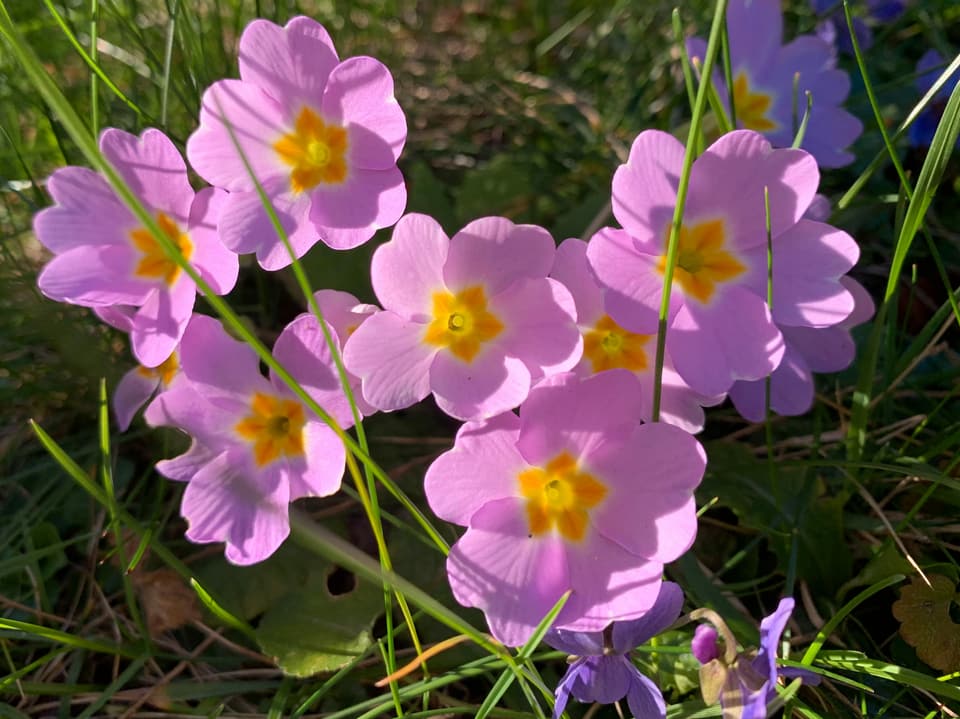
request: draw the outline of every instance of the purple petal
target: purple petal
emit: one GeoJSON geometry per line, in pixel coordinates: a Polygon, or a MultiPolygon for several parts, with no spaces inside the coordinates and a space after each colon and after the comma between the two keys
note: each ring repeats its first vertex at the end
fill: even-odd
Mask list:
{"type": "Polygon", "coordinates": [[[316,496],[328,496],[337,492],[340,488],[345,466],[345,447],[342,441],[328,426],[318,419],[309,416],[304,427],[303,441],[306,461],[303,466],[294,471],[293,462],[289,473],[290,501],[303,497],[316,496]]]}
{"type": "Polygon", "coordinates": [[[444,349],[437,352],[430,369],[430,386],[439,407],[450,416],[463,420],[476,420],[488,418],[516,407],[527,398],[531,385],[531,372],[521,359],[504,355],[499,347],[493,346],[483,351],[470,362],[465,362],[444,349]]]}
{"type": "Polygon", "coordinates": [[[493,314],[506,320],[504,333],[496,341],[506,354],[522,360],[535,380],[572,369],[580,359],[582,352],[582,339],[576,324],[576,311],[573,299],[567,289],[556,280],[545,278],[519,280],[506,290],[492,297],[488,306],[493,314]]]}
{"type": "Polygon", "coordinates": [[[791,346],[802,358],[812,372],[839,372],[851,364],[855,355],[856,347],[849,331],[840,326],[822,328],[794,327],[783,327],[782,331],[789,350],[791,346]]]}
{"type": "Polygon", "coordinates": [[[171,459],[158,461],[155,468],[162,476],[175,481],[188,482],[205,466],[220,454],[211,450],[194,440],[187,452],[171,459]]]}
{"type": "MultiPolygon", "coordinates": [[[[659,310],[663,288],[662,274],[657,270],[659,259],[659,249],[649,253],[640,251],[638,242],[624,231],[605,227],[593,236],[587,248],[587,258],[592,271],[603,290],[603,301],[606,312],[621,326],[636,333],[656,333],[659,310]]],[[[670,319],[674,317],[682,304],[682,299],[677,292],[673,292],[670,301],[670,319]]]]}
{"type": "Polygon", "coordinates": [[[226,558],[234,564],[247,565],[261,561],[274,553],[289,533],[288,505],[289,499],[287,482],[267,482],[264,475],[256,476],[244,462],[243,451],[238,449],[222,453],[196,474],[188,484],[183,496],[181,512],[188,523],[187,538],[196,543],[226,542],[226,558]]]}
{"type": "Polygon", "coordinates": [[[643,615],[655,603],[661,582],[663,564],[656,562],[646,561],[624,550],[620,545],[608,540],[591,525],[582,541],[565,543],[570,585],[574,591],[556,620],[557,628],[591,632],[601,631],[612,622],[635,619],[643,615]]]}
{"type": "Polygon", "coordinates": [[[345,343],[343,357],[347,369],[361,379],[364,399],[379,410],[388,411],[407,407],[425,398],[431,392],[430,368],[438,351],[422,340],[426,325],[407,321],[392,312],[384,311],[370,316],[345,343]]]}
{"type": "Polygon", "coordinates": [[[145,421],[151,426],[171,426],[179,428],[193,437],[197,445],[214,450],[240,445],[247,446],[234,430],[235,425],[242,419],[248,409],[246,405],[239,402],[234,402],[227,405],[221,399],[214,403],[207,401],[189,381],[185,380],[179,383],[171,389],[161,393],[150,403],[144,413],[145,421]]]}
{"type": "Polygon", "coordinates": [[[437,221],[426,215],[413,213],[405,216],[397,223],[390,241],[377,248],[371,261],[371,277],[374,290],[382,306],[408,320],[428,321],[431,317],[432,294],[446,290],[443,279],[443,270],[448,254],[449,240],[437,221]]]}
{"type": "Polygon", "coordinates": [[[604,653],[604,638],[602,632],[579,632],[562,629],[551,628],[545,636],[544,641],[555,649],[565,652],[570,655],[579,657],[600,656],[604,653]]]}
{"type": "Polygon", "coordinates": [[[394,167],[406,140],[407,128],[404,114],[394,96],[394,82],[389,70],[379,61],[369,57],[353,57],[342,62],[332,70],[324,93],[321,108],[322,115],[329,122],[348,129],[348,166],[371,170],[384,170],[394,167]]]}
{"type": "Polygon", "coordinates": [[[105,158],[117,169],[132,192],[153,210],[165,212],[181,227],[186,226],[194,196],[194,192],[188,180],[186,166],[180,153],[167,136],[157,129],[147,129],[139,137],[115,128],[109,128],[100,133],[100,149],[105,158]]]}
{"type": "Polygon", "coordinates": [[[706,312],[698,303],[688,303],[678,314],[667,334],[667,346],[677,371],[693,390],[706,395],[716,395],[726,392],[737,379],[760,379],[771,373],[780,364],[785,348],[781,333],[773,322],[767,305],[761,298],[744,288],[732,285],[714,300],[706,312]]]}
{"type": "Polygon", "coordinates": [[[612,188],[613,214],[628,233],[642,243],[644,249],[651,252],[664,245],[666,232],[673,216],[677,190],[685,152],[683,144],[670,134],[656,130],[648,130],[643,132],[634,140],[627,163],[619,167],[614,176],[612,188]]]}
{"type": "Polygon", "coordinates": [[[760,645],[757,656],[753,662],[753,668],[762,675],[766,677],[771,685],[776,683],[777,673],[776,661],[780,639],[794,609],[794,600],[789,597],[781,599],[774,613],[764,618],[761,623],[760,632],[760,645]]]}
{"type": "Polygon", "coordinates": [[[352,168],[346,180],[340,185],[319,186],[310,193],[311,205],[309,217],[322,241],[331,248],[341,250],[354,248],[369,240],[380,229],[392,226],[400,219],[406,206],[407,194],[402,173],[395,167],[382,170],[369,170],[361,168],[352,168]]]}
{"type": "Polygon", "coordinates": [[[572,685],[572,695],[580,701],[585,703],[596,702],[603,704],[609,704],[624,698],[630,687],[636,670],[624,656],[601,656],[588,658],[584,663],[584,668],[572,685]]]}
{"type": "Polygon", "coordinates": [[[666,719],[666,704],[660,688],[649,678],[635,670],[627,695],[627,703],[634,718],[666,719]]]}
{"type": "MultiPolygon", "coordinates": [[[[258,261],[263,268],[270,271],[281,269],[292,264],[290,253],[282,242],[258,193],[237,191],[231,192],[225,202],[218,224],[220,239],[227,248],[239,254],[256,252],[258,261]]],[[[309,195],[290,192],[287,178],[277,177],[264,182],[263,187],[284,230],[287,234],[295,257],[300,259],[320,238],[317,231],[308,220],[311,203],[309,195]]]]}
{"type": "MultiPolygon", "coordinates": [[[[773,240],[773,316],[778,324],[820,327],[835,325],[843,321],[853,309],[854,299],[838,279],[855,264],[860,251],[855,241],[844,232],[825,224],[802,219],[796,226],[773,240]]],[[[765,247],[747,253],[752,267],[744,283],[760,296],[766,296],[767,277],[765,247]]]]}
{"type": "Polygon", "coordinates": [[[701,624],[696,627],[691,643],[691,652],[698,661],[702,664],[707,664],[720,656],[720,650],[718,642],[718,634],[716,629],[712,626],[708,624],[701,624]]]}
{"type": "Polygon", "coordinates": [[[584,468],[606,486],[608,492],[603,502],[592,511],[591,519],[600,533],[637,556],[663,563],[672,561],[689,549],[696,535],[697,523],[693,491],[702,478],[706,463],[706,457],[702,447],[693,437],[680,428],[664,423],[636,425],[630,436],[600,442],[580,455],[584,468]]]}
{"type": "Polygon", "coordinates": [[[339,61],[333,42],[323,26],[311,18],[300,16],[292,19],[282,28],[268,20],[258,19],[248,24],[241,37],[239,48],[239,62],[240,78],[268,92],[286,111],[288,117],[294,117],[303,104],[319,103],[329,75],[339,61]]]}
{"type": "MultiPolygon", "coordinates": [[[[770,402],[771,410],[783,416],[798,416],[806,413],[813,404],[814,394],[814,384],[810,368],[801,354],[788,341],[784,355],[779,365],[771,375],[770,402]]],[[[763,379],[755,381],[738,381],[731,387],[730,397],[738,412],[745,418],[753,422],[761,422],[765,420],[766,406],[766,383],[763,379]]],[[[788,328],[792,329],[805,329],[811,332],[822,332],[826,330],[809,330],[809,328],[788,328]]],[[[786,327],[783,333],[786,339],[786,327]]]]}
{"type": "Polygon", "coordinates": [[[469,524],[471,516],[489,501],[519,495],[518,474],[529,467],[515,447],[519,431],[519,419],[510,411],[485,421],[465,423],[458,431],[453,449],[439,456],[428,468],[424,480],[424,490],[431,509],[441,519],[465,526],[469,524]]]}
{"type": "Polygon", "coordinates": [[[694,162],[684,220],[691,224],[701,220],[723,218],[726,232],[725,245],[738,252],[767,245],[765,190],[769,193],[769,217],[773,236],[777,237],[798,222],[811,203],[819,182],[817,163],[811,155],[801,150],[774,149],[761,134],[748,130],[740,130],[725,134],[714,143],[694,162]]]}
{"type": "Polygon", "coordinates": [[[152,294],[134,316],[130,337],[133,353],[141,364],[148,367],[156,367],[169,357],[180,342],[191,319],[196,297],[196,286],[190,278],[182,273],[173,286],[159,288],[152,294]]]}
{"type": "Polygon", "coordinates": [[[81,246],[129,245],[129,231],[138,227],[138,223],[131,213],[119,200],[102,176],[88,168],[68,166],[55,171],[47,181],[47,189],[56,204],[41,211],[34,217],[34,231],[39,242],[57,255],[81,246]]]}
{"type": "Polygon", "coordinates": [[[38,279],[38,286],[43,294],[54,300],[91,307],[114,305],[143,305],[155,290],[156,283],[145,281],[134,277],[136,258],[134,249],[128,245],[104,245],[96,246],[82,245],[54,257],[42,270],[38,279]]]}
{"type": "Polygon", "coordinates": [[[190,210],[189,229],[189,236],[193,244],[193,254],[190,259],[205,281],[220,295],[229,293],[236,284],[239,270],[239,263],[237,255],[225,247],[220,239],[218,231],[218,222],[227,199],[227,192],[212,188],[206,188],[197,193],[190,210]]]}
{"type": "Polygon", "coordinates": [[[655,604],[639,619],[623,622],[618,622],[613,625],[613,647],[618,653],[625,654],[664,631],[674,623],[681,614],[684,598],[682,589],[676,583],[664,581],[661,586],[655,604]]]}
{"type": "Polygon", "coordinates": [[[134,317],[138,308],[133,306],[113,305],[113,306],[92,307],[93,312],[99,319],[115,329],[128,333],[132,330],[134,317]]]}
{"type": "Polygon", "coordinates": [[[588,665],[586,659],[579,659],[569,666],[566,673],[562,678],[555,691],[555,705],[553,715],[553,719],[558,719],[563,713],[571,695],[572,688],[575,683],[583,681],[580,677],[581,673],[589,674],[592,670],[588,665]]]}
{"type": "Polygon", "coordinates": [[[845,276],[840,278],[840,282],[844,287],[854,298],[854,306],[853,310],[847,318],[840,324],[844,329],[851,329],[868,321],[872,318],[875,312],[875,306],[872,298],[868,291],[858,282],[851,277],[845,276]]]}
{"type": "Polygon", "coordinates": [[[157,389],[160,383],[159,378],[152,376],[141,367],[137,367],[125,373],[114,390],[113,397],[113,407],[119,431],[123,432],[127,430],[136,413],[157,389]]]}
{"type": "Polygon", "coordinates": [[[447,287],[455,292],[476,285],[482,285],[490,296],[496,295],[520,279],[545,278],[552,266],[555,252],[554,240],[546,230],[536,225],[517,225],[504,217],[485,217],[469,223],[451,239],[449,253],[443,269],[443,278],[447,287]]]}
{"type": "Polygon", "coordinates": [[[552,378],[537,385],[531,392],[520,412],[521,425],[518,449],[531,465],[544,465],[562,450],[570,451],[576,458],[586,454],[592,447],[608,441],[608,435],[616,430],[624,438],[638,422],[641,407],[640,386],[632,374],[624,370],[606,372],[584,379],[568,374],[552,378]]]}
{"type": "Polygon", "coordinates": [[[594,278],[587,260],[587,243],[577,238],[570,238],[561,243],[557,249],[550,276],[564,285],[570,293],[575,303],[577,323],[581,326],[592,326],[604,315],[602,292],[601,288],[594,278]]]}
{"type": "Polygon", "coordinates": [[[340,341],[341,346],[366,318],[379,310],[375,305],[362,303],[353,295],[348,292],[330,289],[323,289],[314,293],[314,297],[325,321],[333,327],[340,341]]]}
{"type": "MultiPolygon", "coordinates": [[[[273,355],[324,410],[330,414],[344,430],[353,425],[353,415],[339,378],[330,349],[326,342],[317,318],[309,314],[302,314],[284,328],[274,345],[273,355]]],[[[288,392],[285,384],[271,369],[271,381],[278,390],[288,392]]],[[[336,333],[329,327],[334,343],[338,343],[336,333]]]]}
{"type": "Polygon", "coordinates": [[[270,391],[269,386],[259,371],[259,358],[248,345],[230,337],[216,319],[203,315],[194,315],[185,333],[181,349],[181,366],[184,374],[198,393],[206,400],[219,402],[228,401],[246,405],[250,396],[255,392],[270,391]]]}
{"type": "Polygon", "coordinates": [[[780,46],[782,38],[782,13],[779,0],[731,0],[727,8],[726,18],[731,52],[731,61],[734,68],[738,69],[742,66],[753,69],[762,69],[770,63],[780,46]]]}
{"type": "Polygon", "coordinates": [[[187,144],[187,155],[191,165],[201,177],[214,186],[233,192],[254,190],[255,186],[243,161],[244,156],[257,179],[264,182],[276,176],[288,177],[289,169],[272,146],[291,129],[291,123],[285,119],[282,107],[262,89],[250,83],[231,79],[217,81],[204,92],[201,105],[200,126],[189,138],[187,144]]]}
{"type": "Polygon", "coordinates": [[[466,534],[452,547],[447,560],[448,579],[455,598],[462,604],[483,610],[494,638],[509,646],[519,646],[526,641],[543,618],[570,586],[567,571],[563,541],[555,537],[533,538],[529,536],[523,499],[508,498],[489,502],[474,514],[466,534]]]}

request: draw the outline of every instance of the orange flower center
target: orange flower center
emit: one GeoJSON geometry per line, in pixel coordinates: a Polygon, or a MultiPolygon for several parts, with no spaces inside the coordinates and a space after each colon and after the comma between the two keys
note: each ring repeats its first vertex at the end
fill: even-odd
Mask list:
{"type": "Polygon", "coordinates": [[[617,368],[622,368],[635,372],[644,371],[648,366],[648,358],[644,347],[654,335],[636,334],[623,329],[609,315],[604,315],[593,327],[583,333],[584,343],[584,357],[590,361],[594,373],[617,368]]]}
{"type": "Polygon", "coordinates": [[[160,381],[164,387],[168,387],[179,370],[178,353],[174,352],[158,366],[154,368],[139,366],[137,370],[139,374],[147,378],[155,379],[160,381]]]}
{"type": "Polygon", "coordinates": [[[282,162],[291,167],[291,189],[295,194],[310,190],[321,184],[340,184],[346,179],[347,169],[345,158],[347,149],[347,133],[345,129],[336,125],[325,123],[320,116],[308,107],[303,107],[295,120],[294,131],[284,135],[272,145],[282,162]]]}
{"type": "Polygon", "coordinates": [[[251,403],[251,413],[239,422],[234,429],[243,439],[252,442],[255,462],[258,467],[262,467],[283,456],[299,456],[304,453],[303,442],[303,430],[305,423],[305,413],[301,404],[294,400],[277,397],[258,392],[254,394],[251,403]]]}
{"type": "MultiPolygon", "coordinates": [[[[679,248],[674,277],[687,295],[696,299],[705,304],[709,303],[719,283],[728,282],[746,271],[746,267],[737,259],[735,255],[724,248],[725,240],[725,229],[722,219],[701,222],[691,226],[681,225],[679,237],[679,248]]],[[[666,255],[661,255],[658,267],[659,272],[664,274],[666,266],[666,255]]]]}
{"type": "MultiPolygon", "coordinates": [[[[163,279],[168,286],[172,286],[176,281],[181,271],[180,265],[168,257],[151,232],[146,228],[139,228],[130,232],[131,241],[135,248],[141,252],[142,256],[134,271],[135,276],[147,279],[163,279]]],[[[176,245],[187,261],[192,257],[194,247],[187,234],[181,232],[176,223],[163,212],[159,212],[156,219],[161,231],[176,245]]]]}
{"type": "Polygon", "coordinates": [[[448,291],[435,292],[432,297],[432,320],[428,326],[423,339],[425,343],[448,349],[456,357],[468,363],[476,357],[484,343],[496,337],[503,329],[503,325],[495,315],[487,310],[487,300],[482,286],[474,286],[455,294],[448,291]]]}
{"type": "Polygon", "coordinates": [[[574,542],[582,540],[585,535],[589,517],[589,510],[599,504],[607,494],[606,486],[588,473],[579,470],[577,461],[565,450],[549,461],[544,468],[536,467],[521,472],[518,477],[521,495],[527,500],[526,507],[530,535],[537,536],[544,534],[555,528],[564,538],[574,542]]]}
{"type": "Polygon", "coordinates": [[[777,130],[778,124],[767,116],[773,103],[773,99],[770,94],[751,90],[748,77],[744,71],[740,71],[734,79],[733,92],[733,100],[738,124],[744,128],[762,132],[777,130]]]}

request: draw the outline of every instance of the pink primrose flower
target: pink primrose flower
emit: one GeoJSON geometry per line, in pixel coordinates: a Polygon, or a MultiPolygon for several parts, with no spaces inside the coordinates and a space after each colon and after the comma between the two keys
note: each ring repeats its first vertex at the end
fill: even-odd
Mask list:
{"type": "MultiPolygon", "coordinates": [[[[190,323],[181,346],[182,378],[152,402],[144,414],[149,424],[174,426],[191,435],[195,443],[185,455],[158,463],[158,472],[171,479],[188,482],[180,508],[189,525],[186,537],[197,543],[226,542],[226,558],[236,564],[252,564],[272,555],[289,533],[288,503],[300,497],[333,495],[340,487],[346,454],[341,440],[274,375],[262,377],[256,354],[245,344],[229,337],[217,320],[197,314],[190,323]]],[[[273,354],[311,396],[345,428],[352,423],[351,414],[317,320],[311,315],[301,315],[285,328],[274,345],[273,354]]]]}
{"type": "MultiPolygon", "coordinates": [[[[848,73],[837,68],[835,53],[831,45],[815,35],[799,36],[786,45],[781,45],[783,32],[780,0],[729,0],[726,16],[733,84],[733,96],[738,127],[759,131],[776,147],[791,147],[807,103],[806,92],[812,93],[812,105],[802,148],[811,153],[822,168],[835,168],[850,164],[855,157],[846,149],[862,132],[862,122],[841,107],[851,90],[848,73]]],[[[704,59],[706,52],[706,41],[694,37],[687,44],[689,57],[704,59]]],[[[730,94],[721,73],[717,72],[713,81],[721,100],[727,105],[730,94]]]]}
{"type": "Polygon", "coordinates": [[[140,365],[124,374],[113,392],[113,408],[119,430],[122,432],[128,429],[136,413],[156,392],[170,389],[181,375],[180,371],[178,350],[174,350],[168,358],[154,369],[140,365]]]}
{"type": "Polygon", "coordinates": [[[573,298],[559,282],[547,278],[555,252],[554,241],[544,229],[533,225],[517,225],[502,217],[475,219],[450,240],[433,218],[411,213],[398,221],[391,240],[375,250],[372,262],[372,286],[385,310],[368,318],[347,341],[343,356],[349,371],[362,378],[363,395],[371,405],[385,411],[407,407],[433,393],[442,411],[462,420],[486,418],[515,407],[525,400],[533,383],[546,376],[569,370],[580,360],[582,341],[576,327],[573,298]]]}
{"type": "Polygon", "coordinates": [[[440,456],[427,470],[424,489],[432,510],[442,519],[468,527],[447,558],[447,572],[454,595],[461,604],[483,610],[493,635],[508,646],[521,645],[565,591],[573,591],[553,626],[560,630],[600,632],[611,622],[638,618],[654,605],[660,590],[663,566],[690,548],[697,530],[693,491],[702,478],[706,460],[701,444],[682,429],[665,423],[641,424],[641,385],[624,370],[613,370],[582,379],[571,372],[543,380],[531,391],[518,416],[509,411],[486,421],[468,422],[458,432],[453,449],[440,456]]]}
{"type": "MultiPolygon", "coordinates": [[[[377,306],[360,302],[355,296],[347,292],[329,289],[324,289],[313,293],[325,322],[334,329],[338,340],[338,350],[342,353],[344,343],[359,327],[367,318],[379,311],[377,306]]],[[[348,371],[351,390],[361,415],[370,416],[378,410],[363,399],[360,378],[348,371]]]]}
{"type": "MultiPolygon", "coordinates": [[[[564,284],[570,292],[576,305],[578,327],[584,340],[583,356],[573,371],[582,376],[587,376],[611,369],[625,369],[634,374],[641,384],[642,414],[636,419],[651,420],[656,348],[656,332],[649,334],[633,333],[621,327],[604,311],[603,292],[590,271],[586,256],[587,243],[575,238],[565,240],[558,248],[551,276],[564,284]]],[[[692,391],[675,370],[670,359],[666,354],[663,370],[661,406],[661,420],[678,426],[691,433],[702,431],[705,421],[703,407],[716,405],[723,401],[724,395],[708,397],[692,391]]]]}
{"type": "MultiPolygon", "coordinates": [[[[56,204],[36,214],[33,226],[38,240],[56,255],[38,277],[39,290],[52,299],[106,311],[130,333],[133,352],[140,364],[155,368],[167,359],[180,341],[193,310],[197,286],[164,252],[149,232],[123,204],[101,175],[87,168],[68,166],[52,173],[47,187],[56,204]]],[[[208,188],[196,194],[189,183],[185,163],[172,142],[158,130],[148,129],[138,137],[117,129],[105,129],[100,138],[100,150],[154,217],[157,223],[218,295],[231,291],[238,276],[238,258],[217,239],[216,224],[226,193],[208,188]]]]}
{"type": "MultiPolygon", "coordinates": [[[[771,374],[770,399],[771,410],[783,416],[797,416],[806,413],[814,403],[814,373],[838,372],[848,367],[854,359],[856,346],[849,330],[871,319],[874,312],[873,300],[863,286],[850,277],[842,277],[841,281],[855,299],[854,309],[847,318],[835,326],[820,328],[780,326],[787,347],[784,358],[776,370],[771,374]]],[[[745,418],[756,423],[765,419],[765,404],[766,384],[764,380],[750,382],[738,381],[730,389],[730,397],[738,412],[745,418]]]]}
{"type": "MultiPolygon", "coordinates": [[[[831,226],[801,218],[813,199],[820,176],[814,159],[803,150],[774,150],[760,134],[744,129],[724,135],[693,163],[668,317],[667,347],[676,371],[693,390],[710,397],[727,392],[735,380],[762,379],[778,366],[786,349],[778,325],[821,327],[837,324],[852,312],[853,298],[838,280],[856,261],[859,249],[851,237],[831,226]],[[768,190],[774,258],[773,314],[766,303],[767,277],[764,188],[768,190]]],[[[655,333],[666,261],[665,254],[684,154],[684,145],[666,133],[646,130],[635,139],[628,162],[618,168],[613,181],[613,213],[624,229],[603,228],[590,240],[586,258],[603,289],[606,312],[621,326],[635,333],[655,333]]]]}
{"type": "Polygon", "coordinates": [[[325,28],[308,17],[295,17],[283,28],[261,18],[250,23],[241,35],[239,51],[240,80],[228,79],[215,82],[203,95],[199,129],[188,139],[187,152],[191,164],[206,181],[231,192],[218,229],[224,244],[239,253],[255,252],[262,267],[271,271],[288,266],[292,260],[277,236],[244,162],[244,156],[270,199],[290,239],[296,257],[301,257],[319,240],[335,249],[351,249],[369,240],[377,229],[395,224],[406,204],[406,188],[396,162],[406,140],[406,119],[394,96],[393,77],[384,65],[371,57],[353,57],[341,62],[325,28]]]}

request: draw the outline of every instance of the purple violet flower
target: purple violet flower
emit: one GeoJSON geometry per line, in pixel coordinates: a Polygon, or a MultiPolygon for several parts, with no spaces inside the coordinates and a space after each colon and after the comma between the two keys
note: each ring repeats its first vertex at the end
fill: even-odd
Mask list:
{"type": "Polygon", "coordinates": [[[760,628],[760,646],[758,650],[736,651],[736,641],[729,629],[719,616],[705,610],[698,610],[692,615],[708,618],[715,627],[703,625],[696,630],[690,649],[701,664],[701,690],[706,704],[714,704],[719,701],[723,709],[723,719],[767,719],[769,703],[777,696],[776,684],[779,677],[799,678],[811,685],[819,684],[819,676],[809,671],[777,667],[777,651],[781,636],[794,608],[794,599],[782,598],[775,612],[762,620],[760,628]],[[723,638],[721,650],[720,634],[723,638]]]}
{"type": "Polygon", "coordinates": [[[562,714],[571,696],[583,703],[612,703],[626,697],[631,712],[636,719],[661,718],[666,716],[666,706],[661,691],[652,680],[642,674],[629,658],[631,650],[667,629],[680,615],[683,603],[683,592],[676,583],[664,582],[653,606],[642,616],[636,620],[612,623],[604,632],[575,632],[559,629],[551,629],[544,638],[548,644],[575,657],[556,689],[554,719],[562,714]]]}

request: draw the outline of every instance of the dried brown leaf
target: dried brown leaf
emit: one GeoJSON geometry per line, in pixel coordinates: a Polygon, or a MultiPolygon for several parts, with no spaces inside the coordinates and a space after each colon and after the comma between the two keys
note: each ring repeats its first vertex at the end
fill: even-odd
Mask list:
{"type": "Polygon", "coordinates": [[[952,672],[960,669],[960,625],[954,622],[950,614],[951,604],[957,600],[957,590],[953,581],[943,575],[928,575],[930,587],[919,577],[913,577],[910,585],[902,588],[900,599],[892,605],[893,615],[901,623],[900,634],[908,644],[915,648],[920,659],[932,667],[945,672],[952,672]]]}
{"type": "Polygon", "coordinates": [[[201,617],[195,593],[188,587],[177,573],[168,568],[151,571],[138,571],[131,574],[131,578],[146,616],[148,630],[153,637],[182,626],[201,617]]]}

